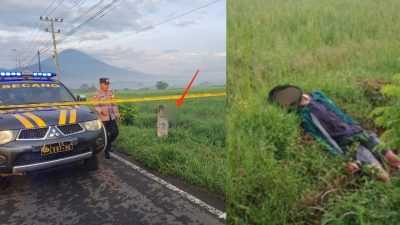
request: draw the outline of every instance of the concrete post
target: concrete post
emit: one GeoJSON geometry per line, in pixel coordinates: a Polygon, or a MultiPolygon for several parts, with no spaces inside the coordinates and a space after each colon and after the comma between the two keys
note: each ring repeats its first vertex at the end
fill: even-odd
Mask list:
{"type": "Polygon", "coordinates": [[[157,136],[160,137],[168,136],[169,122],[167,118],[166,119],[165,110],[165,106],[163,105],[159,105],[158,109],[157,126],[157,136]]]}

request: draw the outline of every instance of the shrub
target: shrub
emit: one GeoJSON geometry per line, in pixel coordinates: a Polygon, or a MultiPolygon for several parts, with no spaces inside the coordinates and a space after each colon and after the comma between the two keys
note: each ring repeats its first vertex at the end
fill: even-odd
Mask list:
{"type": "Polygon", "coordinates": [[[127,125],[132,125],[139,115],[139,108],[137,105],[130,103],[125,103],[127,104],[123,104],[119,105],[119,108],[120,114],[122,118],[122,122],[127,125]]]}
{"type": "Polygon", "coordinates": [[[387,146],[394,148],[400,147],[400,74],[396,74],[393,78],[392,84],[385,85],[381,89],[381,93],[386,96],[390,98],[391,100],[387,106],[378,107],[371,113],[376,116],[375,123],[380,126],[388,129],[382,134],[381,138],[385,141],[387,146]]]}

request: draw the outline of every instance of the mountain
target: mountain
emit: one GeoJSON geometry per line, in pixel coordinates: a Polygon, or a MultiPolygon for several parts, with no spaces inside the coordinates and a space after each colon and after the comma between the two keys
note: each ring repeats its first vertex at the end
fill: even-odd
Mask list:
{"type": "MultiPolygon", "coordinates": [[[[70,49],[59,52],[59,59],[61,70],[61,79],[63,83],[72,88],[76,88],[85,83],[91,85],[93,84],[97,86],[100,77],[109,77],[112,84],[112,88],[127,88],[136,89],[142,86],[153,86],[156,81],[165,79],[167,77],[147,74],[133,70],[128,70],[110,65],[86,54],[77,50],[70,49]]],[[[42,71],[51,72],[56,72],[53,58],[47,58],[41,62],[42,71]]],[[[28,70],[34,71],[38,71],[38,63],[28,66],[28,70]]]]}
{"type": "MultiPolygon", "coordinates": [[[[155,88],[156,81],[164,81],[168,83],[170,87],[175,87],[180,88],[185,87],[193,75],[189,73],[186,77],[170,75],[172,76],[147,74],[139,71],[120,68],[106,63],[78,50],[72,49],[68,49],[59,53],[59,59],[61,70],[61,81],[70,88],[79,88],[82,84],[95,85],[96,88],[99,82],[99,78],[104,77],[110,78],[112,89],[120,89],[127,88],[131,89],[150,88],[155,88]]],[[[205,82],[209,85],[224,85],[226,81],[224,77],[220,78],[206,76],[197,77],[194,86],[205,82]]],[[[51,57],[41,61],[42,72],[56,72],[54,64],[54,59],[51,57]]],[[[31,71],[39,71],[38,63],[30,65],[26,68],[31,71]]],[[[20,71],[19,67],[12,69],[0,69],[0,71],[20,71]]],[[[202,70],[203,73],[207,74],[207,70],[202,70]]]]}

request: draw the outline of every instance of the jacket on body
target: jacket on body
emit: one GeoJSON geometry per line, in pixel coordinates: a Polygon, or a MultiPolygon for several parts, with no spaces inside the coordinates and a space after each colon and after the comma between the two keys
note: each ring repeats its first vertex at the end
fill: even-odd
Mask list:
{"type": "MultiPolygon", "coordinates": [[[[328,140],[318,127],[314,122],[311,116],[311,112],[309,106],[305,106],[300,109],[299,113],[301,121],[301,125],[305,131],[311,134],[316,140],[316,141],[320,142],[325,145],[331,154],[336,155],[341,154],[328,140]]],[[[353,119],[345,113],[333,102],[321,91],[316,91],[309,94],[313,100],[322,103],[326,107],[333,112],[349,125],[358,124],[358,122],[353,119]]]]}

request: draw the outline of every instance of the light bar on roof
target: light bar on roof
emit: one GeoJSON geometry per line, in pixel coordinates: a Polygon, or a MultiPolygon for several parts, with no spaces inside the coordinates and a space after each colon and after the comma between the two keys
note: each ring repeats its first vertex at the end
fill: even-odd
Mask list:
{"type": "Polygon", "coordinates": [[[55,73],[45,72],[34,72],[31,74],[35,77],[52,77],[57,75],[55,73]]]}
{"type": "Polygon", "coordinates": [[[22,76],[22,73],[20,72],[0,72],[0,77],[18,77],[22,76]]]}

